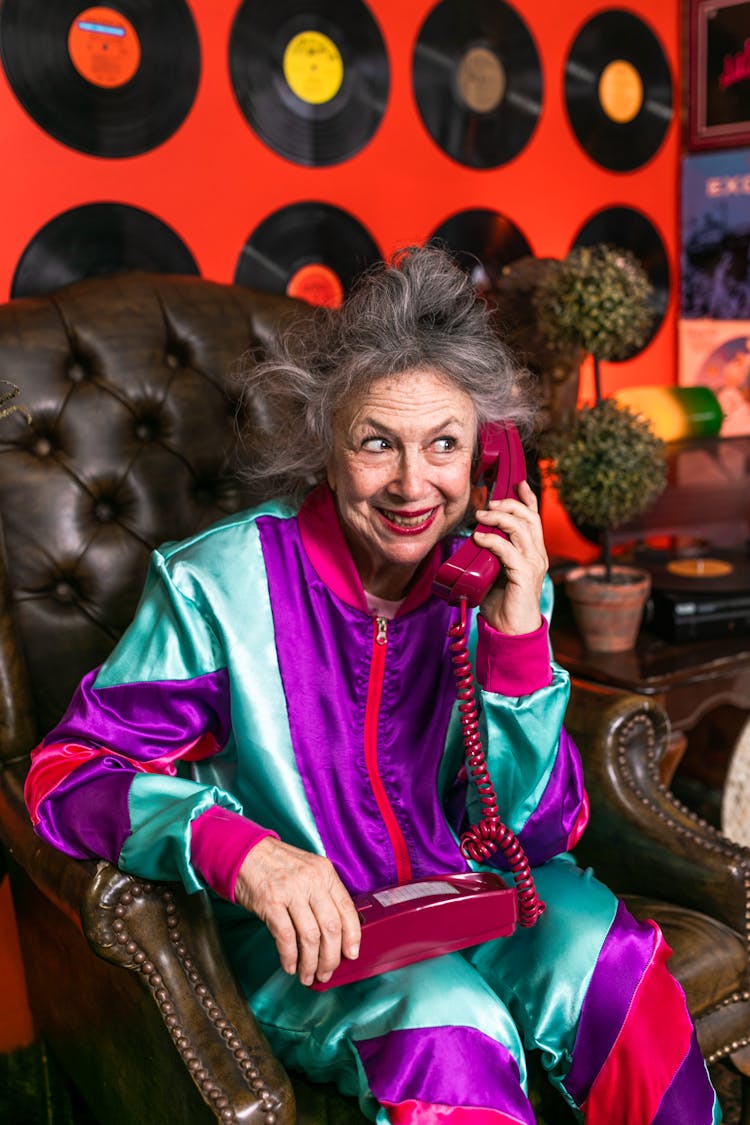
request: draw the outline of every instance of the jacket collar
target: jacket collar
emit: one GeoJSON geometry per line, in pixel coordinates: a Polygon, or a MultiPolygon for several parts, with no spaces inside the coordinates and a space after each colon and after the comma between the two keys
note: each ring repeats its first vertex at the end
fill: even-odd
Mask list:
{"type": "MultiPolygon", "coordinates": [[[[327,483],[323,482],[311,491],[304,500],[298,516],[302,543],[310,562],[318,575],[330,590],[346,603],[368,613],[363,586],[344,535],[336,509],[333,495],[327,483]]],[[[420,567],[415,580],[398,611],[397,617],[421,605],[430,596],[433,579],[442,560],[442,547],[438,543],[420,567]]]]}

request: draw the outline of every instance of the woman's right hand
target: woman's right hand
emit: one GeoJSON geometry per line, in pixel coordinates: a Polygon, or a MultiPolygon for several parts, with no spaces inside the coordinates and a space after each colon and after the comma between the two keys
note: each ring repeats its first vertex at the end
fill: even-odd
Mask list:
{"type": "Polygon", "coordinates": [[[258,842],[247,855],[240,869],[235,888],[235,900],[241,905],[258,916],[267,926],[275,940],[283,970],[290,974],[298,973],[302,984],[311,985],[316,978],[325,984],[343,957],[354,960],[358,955],[361,936],[359,917],[349,894],[328,858],[301,850],[269,836],[258,842]]]}

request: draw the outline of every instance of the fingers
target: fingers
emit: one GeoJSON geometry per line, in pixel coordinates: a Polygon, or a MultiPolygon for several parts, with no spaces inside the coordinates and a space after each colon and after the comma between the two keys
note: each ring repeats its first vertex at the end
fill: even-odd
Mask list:
{"type": "Polygon", "coordinates": [[[358,915],[348,894],[341,885],[342,894],[336,897],[323,889],[298,916],[292,917],[298,935],[299,953],[298,971],[301,983],[309,986],[315,978],[324,983],[328,981],[341,960],[342,954],[352,959],[359,955],[360,925],[358,915]]]}
{"type": "Polygon", "coordinates": [[[478,521],[486,527],[502,530],[507,538],[488,531],[475,530],[474,539],[478,546],[492,551],[503,564],[502,577],[488,593],[482,603],[481,610],[483,616],[497,631],[508,634],[522,634],[532,632],[538,628],[541,620],[539,607],[543,580],[548,568],[548,561],[537,499],[527,482],[522,482],[518,489],[518,499],[510,498],[490,502],[489,508],[476,513],[478,521]]]}
{"type": "Polygon", "coordinates": [[[490,501],[488,508],[476,511],[477,522],[488,527],[496,527],[508,534],[525,530],[541,533],[541,523],[539,517],[539,509],[537,497],[526,481],[519,485],[518,491],[519,495],[518,499],[511,497],[490,501]]]}
{"type": "MultiPolygon", "coordinates": [[[[518,487],[518,499],[511,497],[490,501],[489,508],[475,512],[478,522],[486,527],[497,528],[505,533],[514,545],[523,546],[524,542],[537,547],[543,547],[543,535],[537,497],[526,481],[522,481],[518,487]]],[[[495,553],[501,554],[502,549],[499,543],[494,543],[487,538],[487,533],[477,529],[475,536],[485,536],[481,544],[495,549],[495,553]]]]}
{"type": "Polygon", "coordinates": [[[328,981],[343,956],[354,958],[358,955],[361,932],[358,914],[350,897],[330,862],[324,857],[305,852],[276,840],[269,839],[256,844],[243,863],[235,892],[236,900],[263,920],[274,938],[283,970],[291,974],[298,973],[301,982],[309,986],[316,977],[323,982],[328,981]]]}

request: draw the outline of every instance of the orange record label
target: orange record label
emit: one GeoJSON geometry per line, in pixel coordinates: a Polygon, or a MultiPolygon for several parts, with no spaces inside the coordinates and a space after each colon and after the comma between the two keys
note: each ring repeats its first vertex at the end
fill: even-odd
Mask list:
{"type": "Polygon", "coordinates": [[[457,82],[460,96],[470,110],[477,113],[488,113],[494,111],[501,102],[505,92],[506,80],[505,70],[499,58],[489,49],[481,47],[473,47],[463,55],[457,73],[457,82]]]}
{"type": "Polygon", "coordinates": [[[666,569],[671,573],[680,577],[693,578],[697,579],[722,577],[732,573],[734,568],[730,563],[719,559],[706,557],[671,560],[666,564],[666,569]]]}
{"type": "Polygon", "coordinates": [[[343,81],[344,73],[343,59],[337,46],[330,38],[321,32],[310,30],[295,35],[286,46],[283,57],[283,70],[286,81],[293,93],[301,100],[309,104],[318,105],[330,102],[338,93],[343,81]]]}
{"type": "Polygon", "coordinates": [[[598,97],[603,110],[612,121],[619,124],[625,124],[633,120],[640,112],[643,102],[643,85],[640,75],[635,67],[626,60],[616,59],[609,63],[602,72],[598,86],[598,97]]]}
{"type": "Polygon", "coordinates": [[[342,283],[334,271],[329,267],[320,263],[312,263],[302,267],[294,273],[287,286],[286,292],[289,296],[301,299],[312,305],[324,306],[330,308],[339,308],[343,301],[344,293],[342,283]]]}
{"type": "Polygon", "coordinates": [[[132,24],[115,9],[101,6],[88,8],[80,12],[71,24],[68,35],[68,49],[71,60],[79,74],[91,84],[106,88],[114,88],[125,85],[137,72],[141,58],[141,48],[138,36],[132,24]]]}

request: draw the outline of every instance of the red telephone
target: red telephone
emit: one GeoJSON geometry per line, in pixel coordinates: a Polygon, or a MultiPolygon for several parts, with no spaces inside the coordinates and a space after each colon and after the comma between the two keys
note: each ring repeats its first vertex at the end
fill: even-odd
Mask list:
{"type": "Polygon", "coordinates": [[[354,896],[353,901],[360,917],[362,937],[359,957],[355,960],[343,960],[326,985],[316,981],[311,986],[317,991],[358,980],[441,954],[510,934],[514,931],[518,917],[516,892],[508,887],[499,874],[484,872],[466,872],[439,876],[354,896]]]}
{"type": "MultiPolygon", "coordinates": [[[[353,897],[363,927],[358,959],[342,961],[327,983],[313,982],[316,992],[362,979],[421,960],[511,934],[517,923],[531,927],[545,908],[537,896],[527,858],[516,838],[499,818],[497,802],[481,745],[471,666],[466,643],[467,606],[477,606],[499,574],[500,564],[496,556],[468,539],[437,572],[433,592],[460,608],[460,618],[449,630],[468,771],[479,793],[482,810],[481,820],[462,834],[460,847],[464,857],[484,861],[499,847],[503,850],[515,880],[515,889],[508,887],[500,875],[486,872],[442,875],[353,897]]],[[[473,477],[476,484],[488,477],[492,489],[491,500],[516,494],[517,485],[526,477],[525,457],[518,433],[512,425],[493,424],[481,428],[479,461],[473,477]]]]}

